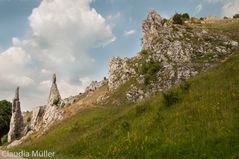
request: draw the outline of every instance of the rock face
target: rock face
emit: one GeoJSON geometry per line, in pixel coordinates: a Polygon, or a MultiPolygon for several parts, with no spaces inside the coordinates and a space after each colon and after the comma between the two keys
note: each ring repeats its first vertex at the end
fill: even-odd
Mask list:
{"type": "Polygon", "coordinates": [[[157,12],[153,10],[154,11],[149,12],[147,19],[145,20],[142,27],[144,35],[143,42],[143,50],[147,50],[151,49],[151,45],[150,41],[152,41],[155,36],[158,36],[159,32],[159,30],[161,30],[163,26],[162,22],[162,18],[157,12]]]}
{"type": "Polygon", "coordinates": [[[43,118],[43,123],[45,128],[46,128],[53,122],[57,120],[59,120],[63,118],[62,114],[59,108],[59,107],[64,105],[63,100],[62,101],[57,85],[56,80],[56,76],[54,73],[52,80],[52,87],[51,85],[50,93],[47,106],[46,107],[44,113],[45,111],[43,118]]]}
{"type": "Polygon", "coordinates": [[[103,80],[98,82],[99,81],[92,81],[89,86],[85,89],[85,93],[88,93],[96,91],[97,89],[104,85],[108,83],[108,80],[106,79],[103,80]]]}
{"type": "Polygon", "coordinates": [[[23,119],[21,111],[19,96],[19,87],[17,87],[15,95],[15,98],[13,99],[12,106],[12,114],[10,124],[10,129],[8,135],[8,142],[10,143],[16,139],[20,137],[21,137],[23,129],[23,119]]]}
{"type": "Polygon", "coordinates": [[[26,125],[24,129],[23,124],[23,122],[20,108],[19,95],[19,87],[16,91],[16,96],[13,101],[13,113],[10,126],[11,128],[8,136],[9,142],[13,142],[8,147],[15,146],[19,144],[20,144],[32,134],[32,133],[40,131],[43,133],[47,130],[48,130],[49,126],[55,121],[63,119],[63,114],[61,110],[61,106],[64,106],[64,102],[61,98],[59,91],[57,87],[56,79],[56,75],[54,73],[53,77],[52,84],[50,91],[50,96],[49,94],[48,102],[46,106],[40,106],[33,109],[30,122],[29,121],[26,125]],[[20,137],[20,134],[25,136],[19,140],[15,140],[16,138],[20,137]]]}
{"type": "Polygon", "coordinates": [[[110,63],[109,64],[109,76],[108,83],[109,81],[108,87],[109,85],[109,90],[113,90],[117,88],[121,85],[128,81],[131,75],[134,75],[136,73],[134,69],[129,67],[127,63],[129,59],[127,58],[122,59],[118,57],[113,57],[110,63]]]}
{"type": "Polygon", "coordinates": [[[173,85],[177,84],[213,66],[224,59],[231,54],[234,48],[238,47],[238,42],[232,40],[226,36],[220,35],[210,31],[196,27],[184,25],[175,25],[169,20],[165,22],[155,11],[151,11],[144,22],[142,27],[144,32],[143,41],[143,47],[141,52],[136,56],[130,59],[124,58],[114,57],[109,64],[109,81],[108,85],[110,90],[114,90],[123,84],[130,80],[134,80],[136,84],[132,84],[126,94],[128,100],[137,101],[148,96],[154,95],[157,91],[163,91],[168,89],[173,85]]]}
{"type": "Polygon", "coordinates": [[[48,100],[48,104],[51,105],[56,105],[60,104],[61,100],[61,98],[56,82],[56,75],[54,74],[53,76],[51,89],[50,90],[50,94],[48,100]]]}

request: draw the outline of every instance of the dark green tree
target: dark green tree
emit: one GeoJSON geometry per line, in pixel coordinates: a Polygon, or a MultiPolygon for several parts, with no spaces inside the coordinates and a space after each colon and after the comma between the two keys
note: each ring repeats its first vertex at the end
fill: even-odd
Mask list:
{"type": "Polygon", "coordinates": [[[173,17],[173,24],[178,24],[182,25],[183,23],[182,15],[178,13],[176,13],[173,17]]]}
{"type": "MultiPolygon", "coordinates": [[[[9,129],[10,120],[11,116],[11,103],[5,100],[1,100],[3,101],[0,101],[0,139],[6,134],[8,133],[9,129]]],[[[1,141],[0,143],[1,145],[1,141]]]]}
{"type": "Polygon", "coordinates": [[[189,20],[190,18],[189,14],[188,13],[184,13],[183,15],[182,13],[182,19],[185,20],[189,20]]]}
{"type": "Polygon", "coordinates": [[[237,15],[236,13],[233,17],[234,19],[239,18],[239,12],[237,15]]]}

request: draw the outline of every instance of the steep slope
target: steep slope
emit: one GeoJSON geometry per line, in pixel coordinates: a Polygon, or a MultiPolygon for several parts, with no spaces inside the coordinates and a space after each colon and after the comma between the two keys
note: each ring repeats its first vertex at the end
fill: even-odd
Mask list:
{"type": "Polygon", "coordinates": [[[143,47],[142,49],[135,57],[122,59],[118,57],[113,58],[109,65],[109,88],[111,92],[116,89],[121,85],[131,80],[134,80],[133,84],[129,88],[126,93],[127,99],[134,102],[142,100],[143,98],[151,96],[155,94],[159,91],[164,91],[172,87],[172,86],[190,78],[207,69],[212,67],[228,57],[234,49],[238,47],[238,42],[233,40],[228,36],[218,31],[213,31],[199,24],[190,23],[182,25],[175,24],[170,20],[166,20],[159,16],[156,11],[151,11],[144,22],[142,27],[144,34],[142,41],[143,47]]]}
{"type": "MultiPolygon", "coordinates": [[[[235,158],[239,157],[239,106],[239,51],[238,49],[233,52],[231,56],[213,68],[209,69],[207,72],[203,72],[181,84],[175,86],[163,93],[159,93],[136,104],[124,101],[126,98],[125,93],[135,81],[129,80],[112,92],[107,99],[109,101],[107,106],[85,109],[73,117],[56,124],[43,136],[37,139],[32,137],[25,143],[13,150],[23,150],[30,151],[35,149],[55,151],[58,158],[151,158],[235,158]],[[116,108],[116,100],[121,101],[121,106],[116,108]]],[[[212,31],[224,33],[232,37],[238,34],[239,22],[224,24],[215,24],[211,26],[201,26],[209,28],[212,31]]],[[[105,92],[105,86],[103,86],[100,91],[96,92],[97,95],[93,94],[93,100],[87,99],[89,103],[95,103],[98,96],[105,92]]],[[[239,36],[234,37],[236,41],[239,36]]]]}

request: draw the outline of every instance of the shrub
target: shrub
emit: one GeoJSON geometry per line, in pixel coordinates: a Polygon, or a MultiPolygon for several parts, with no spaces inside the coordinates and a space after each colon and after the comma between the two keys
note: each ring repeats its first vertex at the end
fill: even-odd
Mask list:
{"type": "Polygon", "coordinates": [[[166,22],[167,23],[168,20],[165,18],[161,21],[161,22],[163,26],[166,22]]]}
{"type": "Polygon", "coordinates": [[[8,142],[8,135],[7,134],[5,135],[1,138],[1,143],[2,145],[8,142]]]}
{"type": "Polygon", "coordinates": [[[184,81],[180,86],[181,90],[186,93],[188,92],[191,86],[189,83],[190,82],[184,81]]]}
{"type": "Polygon", "coordinates": [[[136,112],[136,116],[139,116],[145,113],[150,106],[150,103],[146,102],[145,102],[141,104],[136,106],[135,110],[136,112]]]}
{"type": "Polygon", "coordinates": [[[156,61],[152,61],[152,60],[149,62],[144,64],[142,68],[143,75],[144,74],[148,74],[153,75],[158,72],[161,68],[161,66],[160,62],[156,61]]]}
{"type": "Polygon", "coordinates": [[[182,15],[177,13],[173,16],[173,24],[178,24],[182,25],[183,23],[182,15]]]}
{"type": "Polygon", "coordinates": [[[163,93],[164,101],[165,106],[169,107],[179,102],[180,98],[177,92],[169,91],[170,92],[163,93]]]}
{"type": "Polygon", "coordinates": [[[10,122],[11,116],[11,103],[5,100],[1,101],[0,102],[0,138],[1,140],[2,136],[6,134],[7,132],[8,134],[10,122]]]}
{"type": "Polygon", "coordinates": [[[157,73],[162,67],[160,63],[161,62],[156,61],[152,61],[152,59],[150,62],[146,63],[142,66],[141,72],[144,76],[145,81],[144,79],[144,81],[146,85],[148,85],[152,79],[153,81],[156,77],[157,73]]]}
{"type": "Polygon", "coordinates": [[[188,13],[184,13],[183,15],[182,13],[182,18],[185,22],[185,20],[189,20],[190,18],[189,14],[188,13]]]}
{"type": "Polygon", "coordinates": [[[239,18],[239,12],[237,15],[236,13],[233,17],[234,19],[239,18]]]}
{"type": "Polygon", "coordinates": [[[121,128],[126,131],[129,131],[130,130],[130,126],[129,122],[125,121],[123,121],[121,125],[121,128]]]}
{"type": "Polygon", "coordinates": [[[142,50],[141,53],[143,55],[148,55],[149,53],[150,52],[146,50],[142,50]]]}

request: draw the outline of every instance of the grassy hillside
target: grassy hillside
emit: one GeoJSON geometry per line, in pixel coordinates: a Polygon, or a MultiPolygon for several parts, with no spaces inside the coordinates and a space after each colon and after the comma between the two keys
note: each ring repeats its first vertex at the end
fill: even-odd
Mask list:
{"type": "MultiPolygon", "coordinates": [[[[126,104],[119,106],[94,107],[84,110],[63,122],[55,125],[51,129],[46,135],[38,139],[33,138],[29,139],[26,143],[14,149],[15,151],[23,149],[27,151],[36,150],[46,150],[55,151],[57,155],[57,159],[66,158],[70,159],[87,158],[143,158],[156,159],[161,158],[166,159],[219,158],[229,158],[234,159],[239,158],[239,56],[239,50],[236,50],[231,57],[217,66],[171,89],[167,92],[161,93],[137,104],[126,104]]],[[[221,30],[229,35],[236,36],[230,32],[238,31],[237,27],[227,30],[233,25],[225,24],[210,26],[211,29],[221,30]]],[[[127,84],[118,89],[113,97],[120,97],[127,87],[127,84]]],[[[239,26],[237,22],[232,26],[239,26]]]]}

